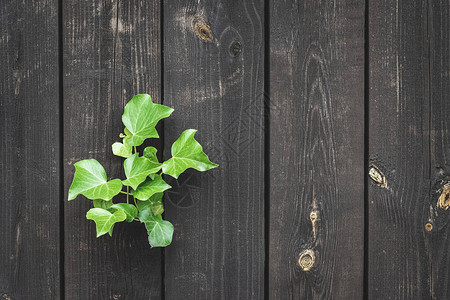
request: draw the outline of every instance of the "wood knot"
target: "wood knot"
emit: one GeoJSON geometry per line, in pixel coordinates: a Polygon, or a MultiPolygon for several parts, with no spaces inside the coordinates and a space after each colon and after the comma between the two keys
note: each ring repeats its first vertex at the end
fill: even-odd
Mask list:
{"type": "Polygon", "coordinates": [[[309,271],[314,266],[315,260],[315,256],[313,251],[311,250],[304,250],[300,255],[298,262],[299,265],[303,271],[309,271]]]}
{"type": "Polygon", "coordinates": [[[202,22],[196,22],[194,25],[194,31],[199,38],[205,41],[211,41],[212,39],[212,33],[209,27],[209,26],[202,22]]]}
{"type": "Polygon", "coordinates": [[[369,176],[378,186],[382,188],[386,188],[387,187],[386,180],[384,175],[379,169],[379,168],[374,165],[371,165],[369,168],[369,176]]]}
{"type": "Polygon", "coordinates": [[[430,232],[433,230],[433,226],[432,223],[429,222],[425,224],[425,227],[426,231],[430,232]]]}
{"type": "Polygon", "coordinates": [[[232,43],[230,47],[230,51],[233,56],[237,56],[241,51],[241,44],[237,41],[236,41],[232,43]]]}
{"type": "Polygon", "coordinates": [[[450,206],[450,183],[446,183],[442,188],[442,191],[440,197],[439,195],[438,203],[438,207],[443,208],[441,209],[447,210],[450,206]]]}

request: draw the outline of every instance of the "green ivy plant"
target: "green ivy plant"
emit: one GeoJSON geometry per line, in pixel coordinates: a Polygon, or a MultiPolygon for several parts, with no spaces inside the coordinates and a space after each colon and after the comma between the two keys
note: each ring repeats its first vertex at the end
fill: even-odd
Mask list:
{"type": "Polygon", "coordinates": [[[114,179],[108,181],[106,173],[101,164],[96,159],[88,159],[76,162],[74,178],[68,193],[68,201],[73,200],[80,194],[93,201],[93,207],[86,213],[86,218],[95,222],[98,237],[107,233],[112,236],[114,224],[123,221],[129,222],[138,221],[145,224],[148,234],[149,243],[153,247],[166,247],[172,242],[174,227],[169,221],[163,220],[164,205],[162,201],[164,192],[172,187],[165,182],[162,176],[164,174],[177,178],[189,167],[201,171],[206,171],[219,166],[210,161],[208,157],[203,151],[202,146],[193,138],[197,130],[191,129],[185,130],[173,144],[171,148],[172,157],[161,163],[156,156],[157,149],[153,147],[144,148],[141,155],[138,151],[137,147],[142,145],[145,140],[151,138],[160,138],[155,127],[160,120],[169,117],[174,109],[162,105],[153,103],[150,96],[146,94],[141,94],[133,97],[126,105],[122,117],[122,121],[125,126],[124,133],[120,134],[121,142],[117,142],[112,145],[112,151],[114,155],[126,158],[123,163],[126,180],[114,179]],[[121,193],[126,195],[126,202],[116,203],[112,200],[121,193]]]}

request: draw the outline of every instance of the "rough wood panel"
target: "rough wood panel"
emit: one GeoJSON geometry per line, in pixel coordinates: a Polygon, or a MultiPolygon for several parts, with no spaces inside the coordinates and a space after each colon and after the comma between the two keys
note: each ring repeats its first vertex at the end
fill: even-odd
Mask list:
{"type": "MultiPolygon", "coordinates": [[[[64,33],[64,148],[65,200],[74,172],[73,163],[81,159],[95,158],[104,166],[109,178],[124,178],[122,166],[123,159],[113,156],[110,144],[119,140],[118,135],[123,129],[121,117],[125,103],[134,95],[140,93],[150,93],[156,101],[161,101],[160,54],[160,1],[85,1],[71,0],[63,1],[64,33]]],[[[161,297],[161,249],[151,249],[148,243],[146,230],[141,223],[115,225],[113,237],[103,236],[97,240],[94,222],[85,219],[86,211],[92,206],[91,201],[80,197],[75,200],[65,203],[65,271],[66,295],[68,299],[153,299],[161,297]]]]}
{"type": "Polygon", "coordinates": [[[430,299],[430,239],[425,227],[430,211],[430,137],[429,56],[427,6],[427,1],[369,1],[369,133],[370,174],[369,187],[368,278],[368,299],[430,299]]]}
{"type": "Polygon", "coordinates": [[[268,295],[270,299],[361,299],[363,294],[364,214],[364,22],[364,4],[360,1],[275,1],[270,1],[270,216],[268,295]],[[303,268],[299,265],[300,258],[303,268]]]}
{"type": "Polygon", "coordinates": [[[220,167],[205,173],[193,171],[177,180],[169,180],[170,184],[177,188],[166,196],[166,218],[175,225],[174,243],[166,249],[165,293],[167,299],[178,299],[182,294],[184,299],[262,299],[264,282],[264,182],[263,57],[264,47],[263,32],[264,16],[263,1],[194,1],[179,0],[164,2],[164,82],[165,104],[175,108],[175,112],[165,123],[165,158],[169,157],[171,143],[187,128],[198,128],[197,138],[212,161],[218,163],[220,167]]]}
{"type": "Polygon", "coordinates": [[[429,220],[433,227],[428,238],[431,242],[431,288],[433,299],[450,299],[450,236],[449,232],[450,210],[448,210],[450,193],[450,95],[450,1],[430,1],[428,26],[430,45],[430,90],[431,120],[430,152],[431,158],[430,175],[432,187],[429,220]]]}
{"type": "Polygon", "coordinates": [[[20,2],[12,0],[0,2],[0,128],[2,137],[0,143],[0,265],[0,299],[60,299],[59,233],[60,183],[60,166],[58,59],[58,2],[53,0],[20,2]]]}

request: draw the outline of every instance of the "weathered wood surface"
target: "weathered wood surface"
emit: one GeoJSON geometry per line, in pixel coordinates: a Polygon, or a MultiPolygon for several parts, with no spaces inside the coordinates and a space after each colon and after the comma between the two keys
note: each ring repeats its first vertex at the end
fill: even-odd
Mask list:
{"type": "Polygon", "coordinates": [[[433,194],[433,186],[449,172],[446,157],[449,153],[448,117],[449,109],[447,92],[449,87],[448,2],[438,1],[370,1],[369,14],[369,122],[369,148],[371,177],[369,184],[368,281],[368,299],[447,299],[449,295],[448,258],[449,247],[445,226],[448,221],[448,213],[436,207],[437,200],[433,194]]]}
{"type": "Polygon", "coordinates": [[[363,299],[450,299],[450,199],[450,4],[448,0],[368,1],[367,12],[362,1],[195,1],[191,0],[155,1],[4,1],[0,5],[0,112],[1,118],[0,185],[0,299],[363,299]],[[84,218],[91,201],[84,199],[66,202],[76,160],[95,157],[104,165],[109,178],[123,177],[122,160],[112,155],[111,148],[122,129],[121,116],[125,103],[136,93],[148,93],[159,102],[175,108],[173,116],[165,122],[160,154],[169,157],[171,143],[187,128],[198,128],[197,138],[210,158],[221,167],[205,173],[191,171],[177,180],[166,178],[174,189],[166,194],[166,218],[176,226],[173,244],[165,250],[149,248],[145,227],[140,224],[117,224],[113,237],[96,238],[94,223],[84,218]]]}
{"type": "Polygon", "coordinates": [[[430,244],[431,258],[431,273],[430,280],[432,284],[431,291],[433,299],[450,299],[450,234],[449,230],[450,212],[449,208],[450,186],[450,1],[430,1],[428,11],[429,52],[430,61],[429,66],[430,110],[430,162],[431,198],[429,214],[430,222],[434,227],[427,237],[430,244]]]}
{"type": "Polygon", "coordinates": [[[364,212],[364,4],[360,1],[319,2],[315,1],[294,2],[270,1],[270,190],[270,211],[268,295],[270,299],[361,299],[363,295],[364,212]],[[305,270],[299,267],[300,256],[305,270]]]}
{"type": "Polygon", "coordinates": [[[86,211],[93,205],[90,200],[80,198],[67,203],[67,191],[73,177],[74,168],[72,164],[81,159],[95,158],[104,166],[109,178],[123,178],[122,159],[114,156],[111,151],[111,144],[119,139],[118,135],[123,129],[121,117],[125,103],[138,93],[150,93],[156,101],[161,100],[161,86],[160,5],[159,1],[83,1],[72,0],[63,2],[64,36],[64,127],[65,221],[65,282],[67,299],[157,299],[161,297],[162,284],[161,271],[161,250],[149,248],[146,230],[142,224],[119,224],[115,226],[112,239],[105,235],[97,240],[94,222],[85,220],[86,211]]]}
{"type": "Polygon", "coordinates": [[[178,187],[166,196],[166,218],[175,224],[174,243],[165,250],[165,297],[171,299],[262,299],[264,283],[264,111],[263,83],[264,61],[264,10],[263,1],[194,1],[179,0],[164,2],[164,84],[165,104],[176,108],[172,117],[165,122],[165,158],[170,155],[170,146],[185,128],[198,128],[197,138],[212,161],[218,163],[220,167],[206,173],[190,172],[176,182],[171,179],[170,184],[178,187]]]}
{"type": "Polygon", "coordinates": [[[0,158],[0,299],[60,299],[60,246],[59,242],[60,176],[59,99],[58,64],[58,2],[53,0],[25,3],[12,0],[0,2],[0,127],[1,131],[0,158]]]}

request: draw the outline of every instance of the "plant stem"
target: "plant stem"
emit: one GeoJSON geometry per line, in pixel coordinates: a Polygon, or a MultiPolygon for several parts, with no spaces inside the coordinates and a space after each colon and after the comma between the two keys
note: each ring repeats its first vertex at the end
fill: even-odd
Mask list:
{"type": "Polygon", "coordinates": [[[127,204],[129,204],[129,186],[127,186],[127,193],[126,191],[127,197],[127,204]]]}
{"type": "Polygon", "coordinates": [[[127,192],[121,191],[120,192],[120,193],[128,195],[132,195],[132,194],[127,192]]]}
{"type": "Polygon", "coordinates": [[[134,203],[137,208],[137,203],[135,197],[133,196],[134,203]]]}

